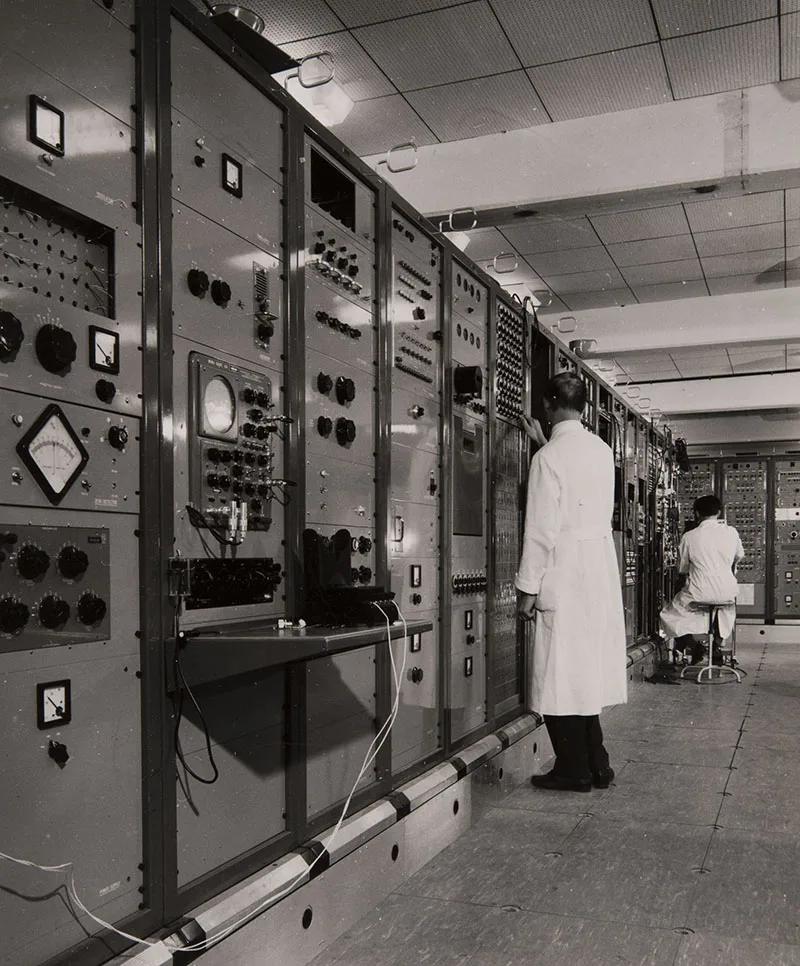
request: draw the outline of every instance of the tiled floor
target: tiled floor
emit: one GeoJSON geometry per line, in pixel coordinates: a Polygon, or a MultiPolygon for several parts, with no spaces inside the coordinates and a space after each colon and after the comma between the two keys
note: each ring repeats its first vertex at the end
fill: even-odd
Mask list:
{"type": "Polygon", "coordinates": [[[800,646],[758,644],[738,649],[740,665],[748,674],[742,681],[643,685],[632,691],[628,705],[606,711],[602,722],[617,778],[609,789],[588,794],[546,792],[522,785],[313,961],[312,966],[612,966],[800,966],[800,646]]]}

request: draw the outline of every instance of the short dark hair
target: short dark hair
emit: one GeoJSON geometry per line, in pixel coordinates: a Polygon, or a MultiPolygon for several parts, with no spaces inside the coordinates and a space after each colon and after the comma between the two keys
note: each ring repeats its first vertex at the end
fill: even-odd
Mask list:
{"type": "Polygon", "coordinates": [[[695,500],[693,507],[696,514],[702,518],[709,518],[722,511],[722,503],[715,495],[710,494],[702,496],[695,500]]]}
{"type": "Polygon", "coordinates": [[[570,409],[582,414],[586,405],[587,397],[585,385],[579,376],[570,372],[562,372],[551,378],[545,386],[544,397],[556,408],[570,409]]]}

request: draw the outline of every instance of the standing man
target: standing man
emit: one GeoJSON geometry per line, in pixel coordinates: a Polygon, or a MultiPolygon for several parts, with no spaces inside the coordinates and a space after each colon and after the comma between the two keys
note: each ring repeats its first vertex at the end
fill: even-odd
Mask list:
{"type": "Polygon", "coordinates": [[[530,470],[522,557],[515,582],[519,593],[519,618],[535,623],[529,707],[543,714],[556,758],[552,771],[530,779],[536,788],[585,792],[608,786],[614,776],[604,744],[599,715],[603,707],[627,701],[626,642],[620,579],[611,530],[614,492],[614,463],[611,448],[580,424],[587,397],[582,380],[573,373],[560,373],[547,383],[543,401],[545,417],[552,425],[551,439],[547,442],[537,421],[522,417],[523,428],[541,447],[533,458],[530,470]]]}

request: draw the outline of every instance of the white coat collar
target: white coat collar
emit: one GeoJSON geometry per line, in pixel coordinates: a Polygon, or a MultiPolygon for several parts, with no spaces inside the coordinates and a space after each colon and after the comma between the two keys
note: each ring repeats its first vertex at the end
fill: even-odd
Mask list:
{"type": "Polygon", "coordinates": [[[565,420],[558,423],[551,429],[551,440],[557,436],[574,432],[579,430],[583,430],[584,428],[580,420],[565,420]]]}

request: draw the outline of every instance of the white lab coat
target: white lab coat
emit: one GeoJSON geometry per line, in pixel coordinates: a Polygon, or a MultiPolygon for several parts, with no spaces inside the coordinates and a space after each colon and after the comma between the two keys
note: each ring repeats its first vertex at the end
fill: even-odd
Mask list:
{"type": "Polygon", "coordinates": [[[679,572],[690,575],[686,585],[660,613],[661,626],[669,638],[687,634],[704,635],[708,633],[709,617],[707,608],[697,606],[700,602],[713,603],[731,602],[728,606],[720,607],[718,614],[719,632],[724,639],[731,634],[735,621],[735,600],[738,584],[732,569],[733,564],[745,555],[737,530],[719,519],[711,518],[700,522],[696,528],[684,534],[680,544],[679,559],[679,572]]]}
{"type": "Polygon", "coordinates": [[[530,709],[549,715],[596,715],[605,707],[627,701],[626,641],[620,579],[611,530],[614,487],[614,459],[609,447],[574,419],[555,424],[550,440],[534,455],[530,470],[522,557],[515,583],[521,592],[538,595],[529,696],[530,709]]]}

